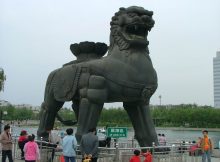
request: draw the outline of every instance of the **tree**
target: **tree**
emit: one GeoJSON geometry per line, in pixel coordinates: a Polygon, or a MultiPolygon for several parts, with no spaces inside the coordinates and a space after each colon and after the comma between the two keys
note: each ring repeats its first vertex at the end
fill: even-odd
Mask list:
{"type": "Polygon", "coordinates": [[[0,69],[0,93],[3,89],[4,91],[4,83],[6,79],[6,77],[4,73],[4,71],[1,67],[0,69]]]}

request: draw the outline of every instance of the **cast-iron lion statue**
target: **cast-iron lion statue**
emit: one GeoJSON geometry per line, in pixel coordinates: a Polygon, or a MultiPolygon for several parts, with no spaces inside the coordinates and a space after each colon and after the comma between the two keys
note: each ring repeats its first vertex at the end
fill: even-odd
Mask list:
{"type": "Polygon", "coordinates": [[[152,19],[153,11],[148,11],[141,7],[134,6],[126,8],[121,8],[112,18],[111,25],[110,44],[109,48],[105,43],[83,42],[76,44],[72,44],[70,48],[78,60],[69,62],[62,67],[50,73],[46,84],[44,101],[41,108],[41,118],[38,130],[38,137],[42,137],[46,139],[48,136],[48,130],[53,129],[55,119],[59,110],[61,109],[65,101],[72,101],[72,106],[77,118],[77,129],[76,136],[79,143],[82,135],[86,133],[91,128],[96,128],[104,103],[117,102],[123,102],[123,106],[129,116],[135,131],[135,136],[141,147],[152,146],[153,141],[157,145],[158,141],[152,118],[150,114],[149,104],[150,98],[157,88],[157,76],[149,55],[148,45],[149,43],[147,39],[148,33],[154,25],[154,20],[152,19]],[[107,57],[102,56],[108,51],[107,57]]]}

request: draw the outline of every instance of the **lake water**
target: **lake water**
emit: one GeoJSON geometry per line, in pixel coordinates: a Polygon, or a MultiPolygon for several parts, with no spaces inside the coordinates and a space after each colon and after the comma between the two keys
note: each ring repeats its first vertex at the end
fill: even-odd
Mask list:
{"type": "MultiPolygon", "coordinates": [[[[203,137],[202,132],[202,130],[172,130],[157,130],[157,133],[163,133],[165,134],[168,141],[173,141],[173,139],[177,141],[182,141],[180,140],[189,141],[198,141],[198,137],[203,137]]],[[[218,147],[220,139],[220,131],[209,131],[209,138],[211,138],[214,144],[214,147],[218,147]]]]}
{"type": "MultiPolygon", "coordinates": [[[[162,128],[164,129],[157,128],[156,131],[158,135],[158,133],[163,134],[165,134],[166,138],[168,142],[180,142],[184,140],[185,141],[197,141],[198,139],[198,137],[202,137],[202,129],[200,130],[180,130],[166,129],[162,128]]],[[[37,132],[37,127],[12,127],[12,131],[13,135],[19,135],[21,130],[25,129],[26,130],[27,130],[29,134],[36,134],[37,132]]],[[[219,147],[220,135],[220,131],[209,131],[209,136],[212,140],[214,144],[214,147],[219,147]]],[[[128,139],[132,139],[134,136],[134,132],[132,128],[129,128],[128,131],[128,139]]],[[[65,128],[61,131],[65,131],[66,127],[65,128]]],[[[74,129],[75,130],[76,130],[75,126],[74,129]]]]}

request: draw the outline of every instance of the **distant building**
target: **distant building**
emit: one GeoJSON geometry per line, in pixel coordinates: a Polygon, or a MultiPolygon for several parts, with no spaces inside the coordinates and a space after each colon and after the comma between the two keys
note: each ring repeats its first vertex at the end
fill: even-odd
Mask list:
{"type": "Polygon", "coordinates": [[[216,108],[220,108],[220,51],[219,51],[216,53],[216,57],[213,58],[213,74],[214,90],[214,107],[216,108]]]}
{"type": "Polygon", "coordinates": [[[21,108],[25,108],[35,111],[40,111],[40,106],[33,106],[29,104],[19,104],[17,105],[13,105],[14,107],[18,109],[21,108]]]}
{"type": "Polygon", "coordinates": [[[18,104],[14,105],[16,104],[13,105],[9,102],[4,100],[0,100],[0,107],[11,106],[15,107],[17,109],[21,109],[25,108],[31,110],[35,113],[39,113],[41,108],[40,106],[33,106],[29,104],[18,104]]]}
{"type": "Polygon", "coordinates": [[[41,107],[39,106],[33,106],[32,109],[34,111],[40,111],[41,107]]]}
{"type": "Polygon", "coordinates": [[[0,100],[0,107],[3,106],[3,107],[6,106],[10,106],[12,104],[9,102],[4,100],[0,100]]]}
{"type": "Polygon", "coordinates": [[[18,105],[13,105],[14,107],[20,109],[18,108],[23,108],[32,109],[33,106],[29,104],[16,104],[18,105]]]}

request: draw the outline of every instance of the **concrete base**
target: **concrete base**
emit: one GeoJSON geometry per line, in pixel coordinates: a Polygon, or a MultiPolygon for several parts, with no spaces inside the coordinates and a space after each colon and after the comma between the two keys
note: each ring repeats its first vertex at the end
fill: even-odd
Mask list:
{"type": "Polygon", "coordinates": [[[212,155],[213,157],[220,158],[220,149],[214,149],[212,155]]]}
{"type": "Polygon", "coordinates": [[[52,155],[52,149],[42,149],[40,153],[41,158],[40,162],[51,162],[52,160],[51,161],[52,155]]]}

